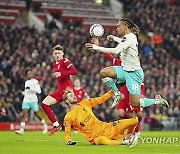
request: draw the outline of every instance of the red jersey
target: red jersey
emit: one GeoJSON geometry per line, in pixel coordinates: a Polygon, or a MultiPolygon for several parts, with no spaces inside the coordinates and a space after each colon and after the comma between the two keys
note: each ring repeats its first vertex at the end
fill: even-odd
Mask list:
{"type": "Polygon", "coordinates": [[[85,92],[86,93],[84,88],[76,89],[74,88],[73,90],[75,95],[76,95],[78,102],[82,101],[84,97],[85,92]]]}
{"type": "Polygon", "coordinates": [[[109,54],[107,53],[103,53],[106,59],[109,59],[107,60],[111,61],[112,65],[115,66],[116,65],[117,66],[121,66],[121,61],[122,60],[115,58],[109,54]]]}
{"type": "Polygon", "coordinates": [[[71,82],[70,75],[75,75],[77,74],[77,70],[69,60],[65,58],[63,58],[60,62],[56,63],[55,61],[53,64],[54,72],[60,72],[61,74],[62,75],[56,78],[58,85],[58,91],[62,91],[66,89],[68,86],[73,88],[73,83],[71,82]]]}

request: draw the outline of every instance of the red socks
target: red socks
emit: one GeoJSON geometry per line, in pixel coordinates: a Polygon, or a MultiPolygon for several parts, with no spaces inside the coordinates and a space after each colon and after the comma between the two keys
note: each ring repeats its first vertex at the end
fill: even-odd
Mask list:
{"type": "Polygon", "coordinates": [[[48,117],[49,119],[52,123],[56,122],[56,118],[54,113],[50,106],[42,103],[41,105],[44,111],[48,117]]]}

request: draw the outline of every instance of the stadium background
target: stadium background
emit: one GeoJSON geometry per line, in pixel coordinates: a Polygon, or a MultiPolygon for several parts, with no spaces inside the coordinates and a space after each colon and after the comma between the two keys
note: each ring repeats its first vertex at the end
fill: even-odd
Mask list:
{"type": "MultiPolygon", "coordinates": [[[[22,114],[21,111],[21,105],[23,97],[21,93],[24,88],[24,82],[26,78],[25,72],[29,69],[35,68],[38,72],[37,76],[41,84],[42,89],[42,93],[39,97],[40,104],[43,98],[56,89],[56,81],[51,77],[52,71],[51,62],[53,62],[51,48],[57,44],[61,44],[65,49],[65,57],[71,60],[79,71],[78,76],[90,97],[96,97],[108,90],[102,82],[99,75],[99,71],[110,64],[101,53],[91,53],[85,48],[84,44],[90,41],[88,29],[91,24],[95,23],[99,23],[103,25],[105,29],[105,34],[102,39],[103,45],[108,47],[115,46],[115,43],[110,43],[105,40],[108,34],[116,34],[115,28],[118,18],[125,17],[131,18],[141,29],[139,52],[142,66],[145,74],[145,96],[152,97],[156,94],[160,94],[170,102],[170,107],[166,109],[158,106],[154,106],[144,109],[144,117],[142,121],[142,128],[145,130],[180,130],[180,72],[179,67],[180,47],[179,43],[180,39],[179,24],[180,16],[178,12],[179,5],[176,0],[139,0],[113,1],[75,0],[77,1],[65,0],[54,1],[46,0],[29,0],[25,1],[11,0],[1,0],[0,3],[0,122],[20,122],[22,114]]],[[[107,121],[111,121],[117,119],[116,110],[110,108],[111,101],[93,109],[100,120],[107,121]]],[[[58,104],[53,107],[58,118],[62,123],[66,110],[62,102],[61,105],[58,104]]],[[[31,113],[30,122],[38,122],[31,113]]],[[[41,109],[42,116],[45,116],[41,109]]]]}

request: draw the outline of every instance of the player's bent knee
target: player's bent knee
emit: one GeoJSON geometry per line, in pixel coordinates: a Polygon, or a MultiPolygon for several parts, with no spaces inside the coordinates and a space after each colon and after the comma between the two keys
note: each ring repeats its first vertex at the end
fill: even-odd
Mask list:
{"type": "Polygon", "coordinates": [[[101,79],[102,78],[108,77],[107,76],[106,69],[102,69],[100,72],[101,79]]]}
{"type": "Polygon", "coordinates": [[[54,97],[48,96],[43,100],[42,104],[48,105],[49,106],[57,103],[56,99],[52,98],[54,97]]]}
{"type": "Polygon", "coordinates": [[[41,106],[46,105],[50,106],[49,105],[49,103],[48,102],[44,102],[44,100],[41,104],[41,106]]]}

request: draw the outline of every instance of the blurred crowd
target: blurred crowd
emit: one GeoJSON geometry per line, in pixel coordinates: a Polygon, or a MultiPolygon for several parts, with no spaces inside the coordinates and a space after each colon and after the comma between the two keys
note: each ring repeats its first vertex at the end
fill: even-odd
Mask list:
{"type": "MultiPolygon", "coordinates": [[[[26,79],[26,70],[35,69],[37,77],[42,87],[42,94],[38,96],[39,98],[39,103],[50,93],[56,90],[57,86],[56,80],[52,76],[53,71],[51,65],[53,61],[51,48],[58,44],[62,45],[65,49],[65,57],[72,61],[78,71],[78,76],[81,81],[82,86],[91,97],[96,97],[101,95],[107,91],[108,89],[103,83],[100,78],[99,71],[103,68],[111,65],[109,61],[105,59],[102,53],[88,52],[84,45],[85,43],[90,41],[89,31],[76,23],[73,22],[69,23],[64,23],[64,26],[62,30],[47,29],[44,33],[40,33],[33,27],[29,27],[25,24],[20,24],[8,25],[0,24],[0,121],[19,121],[21,117],[21,105],[23,97],[22,92],[24,89],[24,83],[26,79]]],[[[172,6],[168,3],[162,0],[158,1],[147,1],[141,0],[139,1],[133,0],[131,1],[127,1],[128,5],[125,9],[126,17],[132,18],[136,24],[140,27],[142,32],[139,38],[140,43],[139,47],[141,63],[145,74],[145,87],[146,89],[145,96],[153,98],[157,94],[161,95],[170,102],[170,106],[168,109],[157,106],[153,106],[144,110],[145,117],[149,117],[151,116],[160,120],[168,119],[168,117],[180,117],[180,71],[179,67],[180,47],[178,43],[180,40],[178,29],[179,18],[178,17],[178,6],[172,6]],[[160,41],[156,41],[156,35],[160,36],[160,41]]],[[[98,118],[104,121],[111,121],[118,118],[115,109],[110,108],[112,101],[111,100],[93,109],[98,118]]],[[[109,43],[105,37],[109,34],[117,35],[115,29],[113,30],[107,30],[103,38],[101,39],[102,45],[108,47],[117,45],[114,43],[109,43]]],[[[61,121],[63,120],[62,113],[66,111],[65,107],[61,105],[55,105],[54,108],[56,114],[61,121]]]]}

